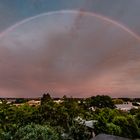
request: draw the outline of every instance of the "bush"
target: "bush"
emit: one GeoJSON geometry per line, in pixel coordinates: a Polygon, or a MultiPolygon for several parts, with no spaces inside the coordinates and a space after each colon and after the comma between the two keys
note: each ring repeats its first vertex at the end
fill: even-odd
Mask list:
{"type": "Polygon", "coordinates": [[[107,126],[107,132],[108,134],[120,136],[122,132],[121,128],[118,126],[112,123],[108,123],[107,126]]]}
{"type": "Polygon", "coordinates": [[[28,125],[24,127],[19,128],[19,129],[16,133],[13,139],[14,140],[59,140],[59,136],[58,133],[57,133],[51,128],[47,126],[43,126],[34,124],[29,124],[31,125],[28,125]]]}

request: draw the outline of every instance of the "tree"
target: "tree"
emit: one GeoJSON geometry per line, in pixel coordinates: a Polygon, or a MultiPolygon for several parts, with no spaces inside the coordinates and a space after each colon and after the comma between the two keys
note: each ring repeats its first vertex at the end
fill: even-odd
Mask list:
{"type": "Polygon", "coordinates": [[[69,131],[68,135],[69,133],[68,137],[71,138],[73,139],[71,140],[89,140],[91,135],[91,133],[88,129],[84,124],[79,124],[76,122],[75,121],[72,125],[72,126],[69,127],[69,131]]]}
{"type": "Polygon", "coordinates": [[[135,121],[133,117],[134,116],[129,115],[127,116],[118,116],[114,117],[113,121],[112,122],[116,125],[117,125],[121,128],[122,132],[121,136],[131,138],[139,138],[140,136],[140,132],[138,126],[135,121]]]}
{"type": "Polygon", "coordinates": [[[95,127],[95,131],[96,135],[102,133],[110,134],[112,135],[116,135],[120,136],[122,133],[121,134],[122,130],[121,127],[113,123],[112,124],[112,120],[117,116],[120,116],[120,112],[118,110],[114,109],[106,108],[102,108],[104,109],[98,109],[94,112],[99,116],[97,116],[96,120],[97,118],[97,122],[94,127],[95,127]]]}
{"type": "Polygon", "coordinates": [[[120,126],[118,126],[112,123],[107,123],[107,133],[111,135],[121,136],[122,132],[122,128],[121,130],[120,126]]]}
{"type": "Polygon", "coordinates": [[[107,120],[102,116],[98,116],[98,120],[96,124],[95,122],[94,129],[96,130],[94,130],[96,135],[100,134],[101,133],[107,133],[107,120]]]}
{"type": "Polygon", "coordinates": [[[25,103],[29,100],[22,98],[17,98],[15,101],[15,103],[19,104],[21,103],[25,103]]]}
{"type": "Polygon", "coordinates": [[[124,101],[121,99],[113,99],[114,104],[123,104],[124,101]]]}
{"type": "Polygon", "coordinates": [[[132,105],[135,106],[140,106],[137,102],[132,102],[132,105]]]}
{"type": "Polygon", "coordinates": [[[60,138],[58,134],[58,133],[55,132],[55,130],[48,126],[43,126],[35,124],[32,124],[19,128],[15,134],[14,138],[12,139],[17,140],[59,140],[60,138]]]}
{"type": "Polygon", "coordinates": [[[50,101],[52,101],[52,99],[49,93],[46,94],[44,93],[41,99],[41,105],[42,105],[50,101]]]}
{"type": "Polygon", "coordinates": [[[135,119],[137,123],[139,128],[140,128],[140,108],[138,113],[137,111],[136,117],[135,115],[135,119]]]}
{"type": "Polygon", "coordinates": [[[3,100],[1,105],[0,103],[0,129],[3,129],[1,130],[7,132],[13,130],[11,129],[15,128],[15,123],[13,121],[14,115],[15,111],[14,113],[15,107],[10,104],[9,104],[5,101],[3,100]]]}
{"type": "Polygon", "coordinates": [[[140,113],[140,108],[136,109],[137,108],[133,108],[130,110],[130,114],[133,115],[138,115],[136,114],[140,113]]]}
{"type": "Polygon", "coordinates": [[[103,108],[107,107],[113,109],[115,108],[114,102],[112,101],[111,97],[110,97],[106,95],[98,95],[95,97],[91,97],[90,102],[90,106],[94,106],[99,108],[103,108]]]}

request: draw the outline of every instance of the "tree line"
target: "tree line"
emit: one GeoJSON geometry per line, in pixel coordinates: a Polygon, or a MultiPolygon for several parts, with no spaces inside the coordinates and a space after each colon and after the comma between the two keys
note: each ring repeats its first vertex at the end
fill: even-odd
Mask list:
{"type": "Polygon", "coordinates": [[[54,101],[49,94],[43,94],[41,100],[41,104],[37,106],[31,106],[26,103],[20,106],[17,106],[13,104],[8,104],[4,99],[0,105],[0,140],[89,140],[91,137],[91,129],[90,131],[86,125],[82,124],[75,120],[78,116],[84,120],[98,120],[94,125],[94,129],[95,135],[102,133],[110,134],[130,138],[140,138],[140,109],[133,109],[128,112],[124,112],[116,109],[114,102],[109,96],[103,95],[99,95],[85,99],[78,100],[73,98],[67,98],[65,95],[62,99],[63,101],[59,103],[54,102],[54,101]],[[90,108],[93,107],[96,109],[94,111],[90,108]]]}

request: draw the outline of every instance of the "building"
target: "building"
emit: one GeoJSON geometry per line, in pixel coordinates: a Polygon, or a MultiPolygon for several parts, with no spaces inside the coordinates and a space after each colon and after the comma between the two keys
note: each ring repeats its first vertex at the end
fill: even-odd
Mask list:
{"type": "Polygon", "coordinates": [[[31,100],[26,103],[32,106],[36,106],[40,105],[41,101],[35,100],[31,100]]]}
{"type": "Polygon", "coordinates": [[[78,123],[87,127],[91,134],[91,138],[95,137],[94,128],[94,124],[97,123],[97,120],[92,120],[86,121],[88,120],[83,120],[83,119],[79,117],[74,120],[78,122],[78,123]]]}
{"type": "Polygon", "coordinates": [[[98,135],[94,138],[90,140],[132,140],[130,139],[129,139],[117,136],[104,134],[100,134],[98,135]]]}
{"type": "Polygon", "coordinates": [[[137,109],[138,109],[138,106],[135,106],[131,103],[133,102],[127,102],[129,103],[120,104],[116,104],[117,109],[120,110],[125,111],[129,111],[134,108],[137,109]]]}

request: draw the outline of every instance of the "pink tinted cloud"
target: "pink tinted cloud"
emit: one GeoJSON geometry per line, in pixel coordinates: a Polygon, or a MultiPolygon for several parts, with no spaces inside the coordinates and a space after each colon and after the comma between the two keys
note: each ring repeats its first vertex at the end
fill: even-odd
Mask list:
{"type": "Polygon", "coordinates": [[[133,96],[133,94],[138,95],[140,81],[139,74],[139,64],[140,42],[137,35],[133,35],[130,31],[104,19],[90,14],[84,13],[79,18],[79,12],[59,12],[54,14],[41,16],[19,25],[15,27],[0,38],[0,59],[1,57],[0,66],[0,95],[22,97],[40,96],[45,91],[49,91],[53,93],[53,96],[61,96],[65,94],[75,96],[89,96],[97,94],[108,94],[112,96],[133,96]],[[77,25],[75,25],[75,20],[78,20],[77,25]]]}

